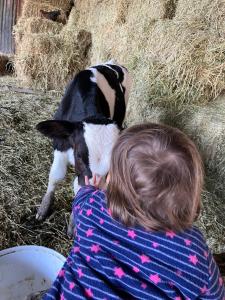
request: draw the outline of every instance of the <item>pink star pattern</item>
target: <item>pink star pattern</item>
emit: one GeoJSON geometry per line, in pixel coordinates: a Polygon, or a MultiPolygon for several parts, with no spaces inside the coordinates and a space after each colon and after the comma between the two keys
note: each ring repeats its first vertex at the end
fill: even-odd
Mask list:
{"type": "Polygon", "coordinates": [[[90,198],[89,202],[92,203],[94,202],[94,198],[90,198]]]}
{"type": "Polygon", "coordinates": [[[171,288],[173,288],[174,287],[174,283],[171,281],[168,283],[171,288]]]}
{"type": "Polygon", "coordinates": [[[147,288],[147,284],[146,283],[142,283],[141,286],[144,290],[145,289],[147,288]]]}
{"type": "Polygon", "coordinates": [[[89,228],[86,232],[86,236],[89,237],[93,235],[93,229],[89,228]]]}
{"type": "Polygon", "coordinates": [[[135,230],[128,230],[128,235],[127,233],[128,237],[129,237],[133,239],[135,239],[136,235],[134,231],[135,230]]]}
{"type": "Polygon", "coordinates": [[[189,255],[189,262],[190,262],[195,265],[198,263],[198,259],[196,255],[189,255]]]}
{"type": "Polygon", "coordinates": [[[65,275],[65,270],[63,269],[62,268],[59,272],[58,276],[60,277],[64,277],[65,275]]]}
{"type": "Polygon", "coordinates": [[[157,284],[161,282],[161,279],[158,274],[151,274],[149,277],[152,282],[157,285],[157,284]]]}
{"type": "Polygon", "coordinates": [[[84,275],[81,268],[80,268],[77,270],[78,274],[79,278],[80,278],[84,275]]]}
{"type": "Polygon", "coordinates": [[[88,288],[88,290],[86,287],[85,292],[85,296],[88,298],[93,298],[93,293],[91,289],[92,288],[88,288]]]}
{"type": "Polygon", "coordinates": [[[80,247],[76,246],[73,248],[73,252],[76,253],[80,252],[80,247]]]}
{"type": "Polygon", "coordinates": [[[90,260],[90,256],[86,256],[86,261],[89,262],[90,260]]]}
{"type": "Polygon", "coordinates": [[[178,276],[181,276],[182,274],[183,273],[179,270],[177,270],[176,273],[178,276]]]}
{"type": "Polygon", "coordinates": [[[84,277],[84,274],[81,268],[80,267],[77,271],[79,277],[80,279],[83,275],[84,277]]]}
{"type": "Polygon", "coordinates": [[[120,267],[115,267],[114,270],[114,275],[120,278],[121,279],[125,274],[122,268],[120,267]]]}
{"type": "Polygon", "coordinates": [[[172,231],[170,230],[166,232],[166,236],[172,239],[174,238],[176,234],[172,231]]]}
{"type": "Polygon", "coordinates": [[[153,242],[152,245],[155,249],[156,248],[160,246],[159,245],[157,242],[153,242]]]}
{"type": "Polygon", "coordinates": [[[134,272],[137,273],[140,271],[138,267],[134,266],[133,269],[134,272]]]}
{"type": "Polygon", "coordinates": [[[70,282],[69,287],[70,291],[71,289],[72,291],[75,286],[75,283],[74,282],[70,282]]]}
{"type": "Polygon", "coordinates": [[[102,211],[104,211],[104,207],[102,205],[101,210],[102,211]]]}
{"type": "Polygon", "coordinates": [[[63,292],[60,296],[60,300],[65,300],[65,298],[63,294],[63,292]]]}
{"type": "Polygon", "coordinates": [[[88,209],[86,213],[87,216],[90,216],[92,213],[92,209],[88,209]]]}
{"type": "Polygon", "coordinates": [[[204,251],[204,257],[207,258],[208,258],[208,252],[206,251],[204,251]]]}
{"type": "Polygon", "coordinates": [[[182,300],[180,296],[176,297],[175,296],[175,300],[182,300]]]}
{"type": "Polygon", "coordinates": [[[79,212],[79,215],[82,215],[83,211],[83,210],[82,208],[79,212]]]}
{"type": "Polygon", "coordinates": [[[104,222],[105,221],[101,218],[99,221],[100,224],[102,225],[104,222]]]}
{"type": "Polygon", "coordinates": [[[141,261],[142,265],[143,263],[147,263],[150,262],[150,258],[147,256],[143,254],[140,256],[141,261]]]}
{"type": "Polygon", "coordinates": [[[204,294],[207,292],[207,288],[204,284],[204,287],[200,289],[201,293],[204,294]]]}
{"type": "Polygon", "coordinates": [[[184,240],[184,241],[186,245],[186,246],[190,246],[191,245],[191,241],[187,239],[184,240]]]}
{"type": "Polygon", "coordinates": [[[94,243],[91,247],[91,252],[98,253],[100,250],[100,246],[95,244],[94,243]]]}
{"type": "Polygon", "coordinates": [[[223,280],[221,276],[219,279],[219,286],[222,286],[223,284],[223,280]]]}

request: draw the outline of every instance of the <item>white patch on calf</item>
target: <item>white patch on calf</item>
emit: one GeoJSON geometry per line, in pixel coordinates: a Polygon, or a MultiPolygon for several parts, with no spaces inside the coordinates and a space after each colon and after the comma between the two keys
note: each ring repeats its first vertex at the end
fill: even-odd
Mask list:
{"type": "Polygon", "coordinates": [[[97,84],[98,88],[99,87],[103,94],[105,98],[108,103],[110,111],[110,117],[113,118],[115,105],[115,96],[116,98],[115,90],[111,88],[104,76],[94,68],[89,68],[89,70],[91,70],[93,74],[93,77],[91,77],[91,81],[97,84]]]}
{"type": "Polygon", "coordinates": [[[50,193],[54,191],[55,189],[56,184],[60,181],[63,180],[66,174],[68,161],[68,156],[66,150],[65,152],[57,151],[59,150],[54,150],[54,159],[51,168],[49,176],[49,180],[48,184],[47,193],[50,193]]]}
{"type": "Polygon", "coordinates": [[[68,162],[73,166],[75,166],[74,151],[72,148],[68,149],[67,152],[68,162]]]}
{"type": "Polygon", "coordinates": [[[85,141],[87,145],[89,153],[89,165],[92,173],[100,176],[104,176],[108,173],[109,169],[110,162],[112,149],[119,135],[119,130],[115,124],[102,125],[87,123],[84,122],[84,135],[85,141]]]}
{"type": "Polygon", "coordinates": [[[128,100],[132,84],[132,78],[128,71],[124,68],[121,66],[122,69],[124,74],[124,79],[122,83],[122,85],[125,89],[125,102],[127,108],[127,106],[128,100]]]}
{"type": "Polygon", "coordinates": [[[73,186],[74,192],[74,194],[75,196],[81,187],[78,183],[78,178],[77,176],[74,180],[73,186]]]}

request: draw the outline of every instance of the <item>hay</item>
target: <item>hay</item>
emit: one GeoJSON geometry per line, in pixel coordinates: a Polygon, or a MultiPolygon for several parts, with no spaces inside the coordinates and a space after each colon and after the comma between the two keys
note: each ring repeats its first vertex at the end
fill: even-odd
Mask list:
{"type": "Polygon", "coordinates": [[[66,14],[66,12],[62,9],[59,8],[59,7],[48,4],[48,3],[30,0],[26,0],[24,3],[22,11],[22,17],[24,18],[37,17],[41,17],[41,15],[40,10],[49,11],[47,12],[51,11],[60,10],[60,15],[57,20],[65,24],[67,19],[66,14]]]}
{"type": "Polygon", "coordinates": [[[201,214],[196,224],[200,228],[207,240],[207,243],[212,251],[215,253],[220,253],[225,251],[225,236],[224,238],[225,222],[224,215],[225,203],[221,202],[221,199],[217,198],[213,192],[204,191],[202,195],[202,209],[201,214]]]}
{"type": "MultiPolygon", "coordinates": [[[[35,216],[37,208],[46,189],[48,178],[48,174],[52,158],[52,148],[49,140],[44,138],[35,129],[35,125],[40,121],[50,118],[54,112],[60,99],[56,94],[36,95],[28,95],[9,92],[1,93],[0,112],[0,149],[1,153],[0,160],[0,229],[1,233],[0,240],[0,248],[2,249],[18,245],[29,244],[43,245],[57,250],[66,255],[71,244],[66,235],[66,229],[71,209],[72,189],[72,179],[70,174],[67,184],[64,183],[57,191],[54,212],[46,222],[40,224],[35,221],[35,216]]],[[[15,84],[15,79],[4,77],[6,79],[0,78],[0,85],[15,84]]]]}
{"type": "Polygon", "coordinates": [[[196,10],[202,2],[209,3],[209,1],[198,1],[195,6],[193,1],[162,1],[149,0],[143,1],[139,0],[99,1],[95,0],[89,1],[77,0],[74,8],[71,13],[67,24],[63,30],[84,29],[92,33],[93,43],[91,64],[111,58],[115,58],[134,72],[134,89],[131,95],[129,109],[133,109],[137,100],[141,105],[147,103],[153,106],[161,106],[166,108],[183,110],[185,106],[207,103],[213,101],[225,87],[225,53],[225,45],[222,33],[224,27],[218,23],[217,16],[221,21],[224,14],[220,12],[219,0],[213,1],[211,8],[205,4],[205,10],[203,14],[196,13],[200,18],[190,17],[185,17],[185,11],[182,18],[177,17],[179,12],[192,3],[188,9],[196,10]],[[220,31],[216,31],[219,25],[220,31]]]}
{"type": "MultiPolygon", "coordinates": [[[[67,12],[67,11],[71,11],[70,10],[73,5],[73,1],[71,0],[44,0],[42,1],[41,2],[42,2],[49,5],[56,7],[63,10],[67,12]]],[[[31,0],[34,2],[40,3],[40,2],[40,0],[31,0]]]]}
{"type": "Polygon", "coordinates": [[[185,112],[182,117],[177,120],[177,125],[182,129],[195,141],[198,146],[203,158],[206,168],[206,173],[208,180],[207,189],[208,189],[220,198],[224,200],[225,194],[225,189],[224,185],[225,175],[225,106],[224,95],[222,95],[212,104],[204,107],[198,107],[192,108],[185,112]]]}
{"type": "Polygon", "coordinates": [[[49,89],[64,89],[69,80],[72,78],[73,74],[83,69],[86,64],[87,55],[88,50],[86,49],[85,53],[81,51],[80,46],[77,41],[77,38],[72,41],[68,39],[64,39],[59,35],[51,36],[47,34],[32,34],[23,38],[15,58],[15,63],[17,75],[26,85],[48,90],[49,89]]]}
{"type": "Polygon", "coordinates": [[[51,20],[44,19],[39,17],[32,17],[25,19],[26,18],[21,18],[14,28],[14,34],[16,35],[20,35],[18,40],[17,38],[17,43],[20,43],[21,39],[24,34],[27,35],[34,33],[42,33],[57,34],[62,30],[63,26],[63,24],[51,21],[51,20]]]}

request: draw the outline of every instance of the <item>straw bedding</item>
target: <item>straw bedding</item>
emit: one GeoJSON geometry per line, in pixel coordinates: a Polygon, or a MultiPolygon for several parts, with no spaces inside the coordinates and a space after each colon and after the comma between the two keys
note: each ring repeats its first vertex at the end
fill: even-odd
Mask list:
{"type": "MultiPolygon", "coordinates": [[[[61,96],[59,94],[33,95],[9,92],[2,92],[0,98],[0,150],[1,154],[0,159],[0,197],[1,201],[0,206],[0,249],[17,245],[28,244],[44,245],[55,249],[64,254],[69,250],[70,242],[66,235],[67,222],[71,211],[72,187],[72,183],[73,171],[71,171],[66,184],[64,183],[58,190],[56,194],[56,202],[54,206],[54,211],[50,218],[42,224],[36,223],[35,218],[36,210],[47,187],[48,175],[52,158],[52,149],[50,141],[42,137],[35,129],[35,125],[39,122],[51,117],[55,110],[61,96]]],[[[6,78],[0,80],[0,85],[8,84],[15,85],[15,80],[6,78]]]]}

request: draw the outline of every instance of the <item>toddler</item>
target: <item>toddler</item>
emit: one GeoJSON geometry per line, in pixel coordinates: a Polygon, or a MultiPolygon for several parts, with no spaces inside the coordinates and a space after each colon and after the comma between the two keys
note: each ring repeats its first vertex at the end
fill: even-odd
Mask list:
{"type": "Polygon", "coordinates": [[[203,170],[200,156],[193,142],[183,133],[177,129],[163,125],[147,123],[130,127],[121,134],[112,151],[108,187],[104,190],[88,185],[80,189],[73,202],[73,211],[75,219],[76,235],[73,246],[65,263],[48,293],[44,296],[43,300],[101,299],[128,299],[172,299],[176,300],[209,299],[219,300],[225,299],[224,285],[218,269],[201,233],[193,224],[199,214],[201,202],[200,197],[203,181],[203,170]]]}

